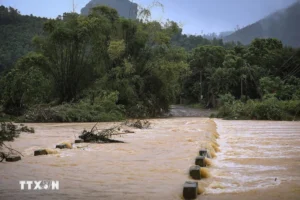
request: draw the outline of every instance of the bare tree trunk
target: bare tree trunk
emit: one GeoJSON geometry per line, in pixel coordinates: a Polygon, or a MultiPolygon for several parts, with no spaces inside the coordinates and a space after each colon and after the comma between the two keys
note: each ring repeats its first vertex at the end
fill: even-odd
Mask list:
{"type": "Polygon", "coordinates": [[[200,96],[199,100],[201,103],[203,91],[202,80],[202,71],[200,71],[200,96]]]}

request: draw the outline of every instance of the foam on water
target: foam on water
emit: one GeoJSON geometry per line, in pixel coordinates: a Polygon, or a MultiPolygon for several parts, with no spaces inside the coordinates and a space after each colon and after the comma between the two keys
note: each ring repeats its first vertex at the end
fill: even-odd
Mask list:
{"type": "MultiPolygon", "coordinates": [[[[210,119],[196,118],[171,118],[167,119],[151,119],[151,129],[134,129],[135,134],[126,134],[120,139],[126,143],[100,144],[75,144],[72,149],[58,149],[58,154],[54,155],[38,156],[33,155],[34,150],[44,148],[52,148],[65,141],[73,142],[75,134],[81,133],[83,129],[90,130],[95,123],[79,124],[34,124],[36,134],[22,134],[13,142],[13,147],[23,153],[22,161],[15,163],[4,163],[0,168],[0,192],[2,199],[12,199],[12,192],[16,199],[79,199],[122,199],[126,200],[139,199],[150,199],[179,200],[182,193],[182,184],[189,179],[189,167],[193,165],[200,149],[207,148],[216,158],[209,159],[213,164],[206,169],[212,176],[199,181],[199,187],[204,188],[208,194],[240,192],[255,190],[255,192],[261,188],[276,187],[280,185],[276,191],[284,191],[282,186],[289,188],[297,190],[293,181],[300,183],[300,144],[299,139],[296,135],[300,128],[300,123],[245,121],[228,121],[216,120],[219,134],[216,134],[216,123],[210,119]],[[62,187],[56,194],[46,192],[40,192],[38,198],[36,191],[26,194],[20,191],[18,180],[33,180],[59,180],[62,187]],[[219,148],[221,152],[215,152],[212,144],[219,148]],[[1,180],[5,180],[5,184],[1,184],[1,180]]],[[[199,196],[199,199],[219,199],[219,195],[199,196]]],[[[99,128],[103,129],[116,125],[111,123],[99,123],[99,128]]],[[[227,199],[243,199],[243,193],[239,196],[227,196],[227,199]]]]}
{"type": "Polygon", "coordinates": [[[292,129],[289,124],[279,126],[261,126],[263,122],[251,122],[247,121],[247,129],[241,121],[228,121],[216,120],[218,133],[221,135],[217,141],[222,151],[218,153],[211,171],[213,175],[213,180],[206,189],[207,194],[233,193],[250,191],[265,188],[279,186],[283,181],[300,180],[300,173],[298,176],[288,175],[288,167],[292,166],[299,156],[299,152],[300,148],[297,144],[300,139],[300,123],[296,124],[292,129]],[[253,123],[253,126],[248,124],[253,123]]]}

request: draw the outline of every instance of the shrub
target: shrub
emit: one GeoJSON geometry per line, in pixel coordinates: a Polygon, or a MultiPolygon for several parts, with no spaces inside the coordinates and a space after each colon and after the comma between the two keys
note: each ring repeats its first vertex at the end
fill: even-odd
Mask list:
{"type": "Polygon", "coordinates": [[[300,118],[300,100],[292,100],[288,101],[282,101],[280,104],[281,107],[294,121],[296,118],[300,118]]]}
{"type": "Polygon", "coordinates": [[[249,100],[245,103],[238,101],[233,101],[231,104],[227,103],[220,107],[218,111],[217,117],[221,117],[227,119],[245,119],[268,120],[294,120],[300,118],[300,100],[281,101],[271,95],[272,96],[265,96],[262,101],[256,100],[249,100]]]}
{"type": "Polygon", "coordinates": [[[279,100],[278,100],[275,98],[270,98],[261,102],[257,102],[252,108],[253,108],[253,112],[251,114],[255,119],[264,120],[281,120],[286,119],[285,114],[281,107],[280,108],[279,100]]]}
{"type": "Polygon", "coordinates": [[[58,106],[52,107],[47,106],[49,105],[43,105],[37,106],[33,109],[29,110],[19,121],[32,122],[86,122],[115,121],[119,121],[124,119],[124,110],[123,106],[116,104],[118,93],[115,92],[107,93],[106,92],[101,95],[93,99],[92,103],[89,98],[84,99],[79,102],[71,104],[63,104],[58,106]]]}
{"type": "Polygon", "coordinates": [[[233,104],[235,100],[235,97],[229,93],[226,94],[218,96],[220,97],[221,105],[228,104],[233,104]]]}
{"type": "Polygon", "coordinates": [[[233,101],[231,104],[227,103],[220,107],[218,111],[217,117],[223,117],[227,119],[236,119],[240,117],[241,113],[243,113],[243,103],[240,101],[233,101]]]}

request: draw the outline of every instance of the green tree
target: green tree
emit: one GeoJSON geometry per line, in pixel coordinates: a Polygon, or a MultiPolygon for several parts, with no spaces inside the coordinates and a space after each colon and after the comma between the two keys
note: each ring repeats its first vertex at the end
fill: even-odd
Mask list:
{"type": "Polygon", "coordinates": [[[107,60],[107,45],[109,41],[109,36],[113,30],[112,25],[116,17],[114,12],[105,7],[105,9],[95,8],[91,14],[88,17],[80,16],[74,13],[66,14],[64,15],[63,19],[50,20],[45,24],[44,29],[48,34],[47,37],[34,38],[39,50],[48,60],[48,65],[43,66],[43,70],[51,75],[59,100],[68,102],[77,98],[79,93],[94,81],[93,74],[97,67],[103,66],[107,60]]]}
{"type": "Polygon", "coordinates": [[[47,61],[43,56],[39,54],[31,53],[24,57],[19,60],[15,67],[14,67],[1,79],[1,83],[4,87],[1,88],[1,102],[4,107],[5,112],[10,114],[14,114],[21,115],[24,109],[32,105],[49,100],[49,94],[51,90],[49,78],[45,77],[40,69],[47,61]]]}

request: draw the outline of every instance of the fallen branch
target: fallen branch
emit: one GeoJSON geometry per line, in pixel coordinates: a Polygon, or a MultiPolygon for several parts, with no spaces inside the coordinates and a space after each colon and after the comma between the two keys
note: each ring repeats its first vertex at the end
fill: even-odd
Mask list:
{"type": "Polygon", "coordinates": [[[151,123],[147,120],[137,120],[133,122],[126,121],[125,124],[126,125],[130,127],[132,127],[140,129],[145,129],[149,128],[151,123]]]}
{"type": "Polygon", "coordinates": [[[93,127],[91,130],[92,133],[94,129],[98,123],[98,121],[93,127]]]}
{"type": "Polygon", "coordinates": [[[121,123],[121,124],[108,129],[98,130],[97,125],[99,123],[96,123],[92,128],[90,131],[84,130],[83,131],[79,137],[81,139],[85,141],[83,142],[100,142],[113,143],[117,143],[122,142],[117,140],[113,140],[109,139],[113,136],[118,135],[129,134],[127,133],[121,133],[119,132],[121,128],[125,123],[121,123]]]}
{"type": "Polygon", "coordinates": [[[0,162],[2,162],[7,156],[4,154],[6,153],[0,152],[0,158],[1,158],[0,162]]]}
{"type": "Polygon", "coordinates": [[[20,152],[12,148],[7,146],[3,143],[3,146],[9,150],[11,152],[15,152],[19,154],[24,157],[24,155],[20,152]]]}
{"type": "Polygon", "coordinates": [[[9,141],[14,141],[15,138],[19,136],[20,132],[34,132],[34,129],[32,128],[28,128],[27,126],[21,125],[20,124],[21,128],[17,128],[19,127],[11,122],[7,123],[3,122],[0,125],[0,160],[1,163],[4,159],[6,159],[12,154],[18,154],[24,157],[21,152],[18,151],[14,149],[10,146],[10,147],[5,144],[4,143],[4,142],[9,141]]]}
{"type": "Polygon", "coordinates": [[[122,132],[120,133],[114,133],[110,135],[114,136],[121,135],[132,134],[133,132],[128,133],[130,132],[122,132]]]}
{"type": "Polygon", "coordinates": [[[33,129],[32,127],[30,128],[26,126],[23,126],[19,129],[18,130],[22,132],[35,133],[34,127],[33,129]]]}
{"type": "Polygon", "coordinates": [[[3,160],[8,158],[9,157],[13,154],[18,154],[24,157],[24,155],[20,152],[12,148],[7,146],[3,143],[1,149],[3,146],[10,152],[0,152],[0,158],[1,158],[0,162],[3,162],[3,160]]]}

